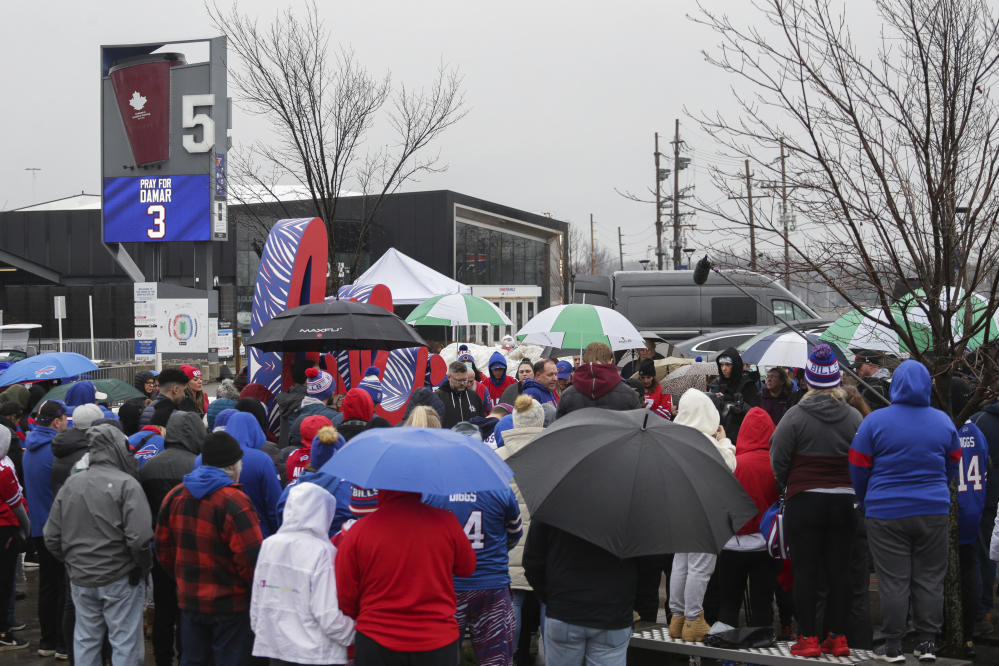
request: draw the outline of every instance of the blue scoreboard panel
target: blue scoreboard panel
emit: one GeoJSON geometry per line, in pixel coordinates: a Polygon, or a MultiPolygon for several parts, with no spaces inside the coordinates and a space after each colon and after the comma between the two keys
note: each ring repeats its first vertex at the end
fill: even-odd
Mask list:
{"type": "Polygon", "coordinates": [[[103,188],[104,206],[104,241],[111,243],[166,241],[207,241],[212,239],[212,231],[210,203],[213,190],[212,177],[208,174],[178,175],[104,178],[103,188]]]}

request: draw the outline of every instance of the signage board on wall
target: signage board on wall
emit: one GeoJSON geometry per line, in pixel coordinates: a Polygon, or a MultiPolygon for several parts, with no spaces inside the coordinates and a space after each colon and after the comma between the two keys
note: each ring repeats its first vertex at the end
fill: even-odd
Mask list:
{"type": "Polygon", "coordinates": [[[225,240],[226,160],[229,124],[226,79],[226,37],[148,44],[101,46],[102,200],[104,242],[145,242],[225,240]],[[209,43],[209,61],[189,64],[183,53],[162,51],[169,44],[180,49],[195,42],[209,43]]]}

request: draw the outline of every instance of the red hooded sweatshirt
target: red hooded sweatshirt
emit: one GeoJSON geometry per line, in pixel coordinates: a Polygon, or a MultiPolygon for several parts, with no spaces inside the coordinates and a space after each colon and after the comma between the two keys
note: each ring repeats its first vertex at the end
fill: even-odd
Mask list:
{"type": "Polygon", "coordinates": [[[747,413],[739,430],[736,446],[736,463],[735,475],[760,512],[738,531],[741,536],[758,532],[762,513],[774,503],[778,498],[775,476],[772,470],[770,456],[770,439],[775,430],[775,425],[767,412],[759,407],[753,407],[747,413]]]}

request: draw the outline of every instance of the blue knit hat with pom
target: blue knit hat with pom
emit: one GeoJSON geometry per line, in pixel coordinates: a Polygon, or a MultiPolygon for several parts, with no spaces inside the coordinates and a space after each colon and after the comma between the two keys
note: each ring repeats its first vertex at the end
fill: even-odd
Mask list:
{"type": "Polygon", "coordinates": [[[365,390],[370,394],[373,401],[376,405],[381,403],[383,395],[382,386],[379,377],[379,372],[378,368],[374,366],[369,366],[365,372],[362,381],[358,384],[358,388],[365,390]]]}
{"type": "Polygon", "coordinates": [[[836,355],[828,344],[822,343],[814,347],[810,353],[805,368],[805,379],[808,386],[814,389],[823,389],[839,387],[841,380],[841,374],[836,355]]]}

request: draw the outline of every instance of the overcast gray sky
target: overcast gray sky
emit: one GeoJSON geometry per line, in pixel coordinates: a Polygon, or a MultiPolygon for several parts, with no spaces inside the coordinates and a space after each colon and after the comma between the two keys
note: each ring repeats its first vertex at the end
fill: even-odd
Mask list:
{"type": "MultiPolygon", "coordinates": [[[[421,1],[319,0],[321,12],[339,40],[349,44],[373,73],[391,69],[394,80],[412,85],[431,80],[441,59],[462,69],[469,114],[436,144],[449,171],[407,185],[407,190],[448,189],[588,226],[590,213],[595,214],[597,240],[617,254],[617,226],[624,231],[626,260],[644,258],[654,241],[654,206],[626,201],[614,189],[642,192],[653,185],[653,132],[664,134],[660,150],[669,153],[674,118],[681,118],[681,134],[688,142],[694,167],[683,174],[682,183],[709,190],[708,164],[715,149],[682,110],[731,110],[730,79],[704,62],[700,49],[716,44],[715,35],[686,19],[697,7],[691,0],[572,0],[516,1],[498,4],[447,0],[421,1]]],[[[5,56],[2,153],[0,159],[0,210],[85,192],[99,195],[99,45],[199,38],[215,35],[199,0],[160,2],[51,0],[44,2],[6,0],[0,6],[0,42],[5,56]]],[[[264,122],[236,108],[232,134],[235,144],[261,139],[266,133],[264,122]]],[[[246,0],[239,4],[248,13],[269,21],[279,2],[246,0]]],[[[749,3],[711,0],[713,6],[730,6],[740,20],[752,19],[749,3]]]]}

